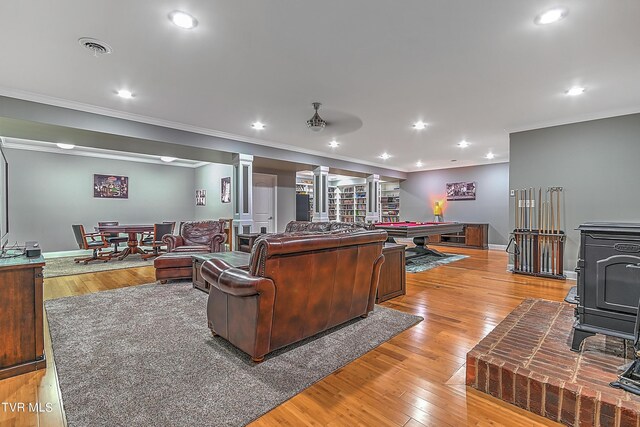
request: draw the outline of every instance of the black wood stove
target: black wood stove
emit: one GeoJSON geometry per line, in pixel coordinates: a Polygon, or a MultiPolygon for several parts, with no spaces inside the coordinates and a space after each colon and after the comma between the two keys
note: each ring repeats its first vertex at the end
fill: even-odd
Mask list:
{"type": "Polygon", "coordinates": [[[579,351],[581,343],[586,337],[599,333],[633,340],[640,296],[640,224],[630,223],[586,223],[577,228],[581,233],[580,250],[577,268],[576,317],[571,350],[579,351]]]}

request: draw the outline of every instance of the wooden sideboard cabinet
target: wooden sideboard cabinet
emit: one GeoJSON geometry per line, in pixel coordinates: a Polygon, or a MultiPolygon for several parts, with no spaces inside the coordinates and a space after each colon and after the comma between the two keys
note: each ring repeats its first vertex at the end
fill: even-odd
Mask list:
{"type": "Polygon", "coordinates": [[[474,223],[466,223],[462,232],[450,234],[435,235],[429,236],[429,243],[439,245],[464,247],[482,249],[488,249],[488,224],[474,223]]]}
{"type": "Polygon", "coordinates": [[[45,262],[43,257],[33,258],[21,256],[12,258],[0,258],[0,379],[18,375],[46,367],[43,332],[43,269],[45,262]]]}
{"type": "Polygon", "coordinates": [[[381,267],[380,276],[376,298],[376,304],[401,295],[405,295],[406,291],[405,251],[405,245],[390,243],[385,243],[383,250],[385,260],[381,267]]]}

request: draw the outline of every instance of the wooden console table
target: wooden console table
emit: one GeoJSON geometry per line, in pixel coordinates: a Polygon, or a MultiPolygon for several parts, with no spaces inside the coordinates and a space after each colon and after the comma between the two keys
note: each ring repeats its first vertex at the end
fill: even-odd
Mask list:
{"type": "Polygon", "coordinates": [[[383,250],[385,260],[381,267],[380,276],[376,298],[376,304],[398,296],[406,294],[406,281],[405,258],[405,245],[390,243],[385,243],[383,250]]]}
{"type": "Polygon", "coordinates": [[[6,378],[36,370],[46,368],[43,333],[43,269],[45,262],[44,257],[30,258],[24,256],[9,258],[0,258],[0,321],[2,338],[0,342],[0,380],[6,378]]]}
{"type": "Polygon", "coordinates": [[[250,253],[252,248],[255,241],[262,233],[241,233],[237,235],[237,250],[240,251],[250,253]]]}
{"type": "Polygon", "coordinates": [[[458,233],[442,234],[429,236],[429,244],[433,244],[447,246],[454,246],[481,249],[488,249],[488,224],[474,223],[465,223],[463,231],[458,233]]]}

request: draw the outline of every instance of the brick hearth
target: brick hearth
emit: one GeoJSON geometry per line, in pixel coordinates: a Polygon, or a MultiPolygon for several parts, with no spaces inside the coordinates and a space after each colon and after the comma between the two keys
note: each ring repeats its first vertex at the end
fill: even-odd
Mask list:
{"type": "Polygon", "coordinates": [[[467,385],[535,413],[570,426],[640,426],[640,397],[609,386],[610,382],[617,379],[617,369],[631,360],[624,357],[623,340],[598,335],[585,339],[581,353],[570,352],[570,346],[574,319],[573,306],[563,303],[529,299],[520,305],[486,337],[467,354],[466,375],[467,385]]]}

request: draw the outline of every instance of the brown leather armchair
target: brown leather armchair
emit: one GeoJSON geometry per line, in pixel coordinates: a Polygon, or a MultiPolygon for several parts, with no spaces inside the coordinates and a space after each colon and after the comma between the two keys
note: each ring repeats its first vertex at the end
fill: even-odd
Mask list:
{"type": "Polygon", "coordinates": [[[249,271],[233,268],[222,260],[216,259],[205,262],[200,270],[203,278],[211,284],[207,308],[208,324],[214,335],[219,335],[249,355],[256,362],[261,362],[268,353],[360,316],[365,317],[373,310],[381,265],[385,261],[381,251],[388,234],[380,230],[360,230],[347,233],[288,233],[261,236],[256,242],[251,254],[249,271]]]}
{"type": "Polygon", "coordinates": [[[162,240],[167,246],[167,252],[171,253],[186,252],[184,253],[221,252],[224,248],[224,244],[226,240],[225,225],[224,221],[204,220],[206,221],[190,221],[181,223],[179,235],[165,235],[162,240]]]}

